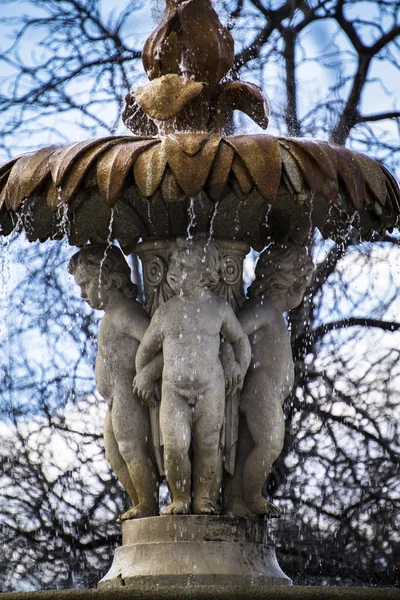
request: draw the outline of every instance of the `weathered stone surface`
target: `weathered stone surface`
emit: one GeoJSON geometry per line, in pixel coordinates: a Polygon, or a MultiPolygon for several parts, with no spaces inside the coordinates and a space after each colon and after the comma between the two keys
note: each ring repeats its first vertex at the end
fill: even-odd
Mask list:
{"type": "MultiPolygon", "coordinates": [[[[99,332],[98,353],[96,360],[96,386],[108,404],[104,433],[104,442],[107,459],[130,497],[133,506],[120,519],[147,517],[158,513],[158,488],[154,462],[150,449],[150,424],[148,410],[133,393],[132,382],[135,375],[135,357],[140,342],[149,324],[149,318],[141,305],[136,301],[137,287],[130,281],[130,270],[120,250],[114,246],[98,245],[93,244],[84,247],[70,259],[69,268],[81,290],[82,296],[92,308],[105,311],[99,332]]],[[[154,370],[156,379],[161,373],[162,357],[155,357],[155,361],[147,367],[154,370]]]]}
{"type": "Polygon", "coordinates": [[[10,593],[2,594],[2,600],[135,600],[265,600],[398,600],[400,596],[400,590],[391,588],[371,588],[319,587],[260,586],[256,583],[233,585],[228,588],[214,585],[206,586],[195,586],[186,585],[182,588],[173,587],[171,588],[163,587],[150,591],[143,589],[139,584],[135,587],[125,587],[109,589],[71,590],[52,590],[40,592],[10,593]]]}
{"type": "Polygon", "coordinates": [[[281,570],[276,560],[274,547],[268,544],[268,536],[266,522],[259,520],[238,518],[209,516],[162,516],[164,517],[128,521],[123,524],[123,546],[117,549],[112,567],[98,585],[102,587],[138,586],[150,590],[156,590],[160,588],[219,585],[221,589],[241,584],[266,586],[271,585],[290,585],[291,581],[281,570]]]}
{"type": "Polygon", "coordinates": [[[171,245],[166,280],[173,295],[156,309],[136,354],[136,376],[134,380],[134,393],[150,406],[150,411],[159,411],[160,435],[163,441],[165,471],[172,498],[171,504],[163,510],[165,514],[214,514],[219,512],[218,499],[222,478],[222,440],[225,410],[226,381],[220,358],[220,343],[221,335],[231,346],[234,357],[232,363],[235,367],[235,388],[232,393],[241,388],[250,360],[250,345],[229,303],[210,291],[220,281],[220,267],[221,249],[216,241],[206,235],[187,239],[179,238],[171,245]],[[156,386],[159,375],[148,377],[148,366],[161,350],[163,355],[163,365],[160,404],[156,398],[156,386]],[[189,458],[190,447],[193,449],[193,459],[189,458]]]}
{"type": "MultiPolygon", "coordinates": [[[[201,194],[211,199],[205,213],[195,214],[195,222],[202,222],[202,231],[209,232],[212,226],[214,236],[241,240],[261,250],[269,239],[304,243],[316,226],[324,235],[339,241],[347,234],[348,226],[356,213],[360,234],[367,237],[374,231],[381,232],[397,224],[400,213],[400,194],[398,186],[391,174],[377,162],[361,154],[329,143],[303,139],[277,138],[265,135],[226,137],[204,133],[173,133],[161,138],[114,137],[60,147],[51,147],[20,158],[0,169],[0,218],[3,222],[28,212],[35,202],[37,217],[29,221],[29,240],[67,236],[72,244],[82,245],[88,241],[107,242],[110,238],[110,218],[104,223],[98,219],[113,207],[116,215],[121,208],[124,212],[123,222],[113,224],[111,239],[118,239],[124,248],[131,248],[142,238],[185,235],[189,205],[194,196],[201,194]],[[152,218],[152,204],[159,204],[160,196],[168,223],[167,233],[163,217],[160,221],[152,218]],[[141,210],[146,202],[146,211],[141,210]]],[[[24,221],[17,224],[24,229],[24,221]]]]}

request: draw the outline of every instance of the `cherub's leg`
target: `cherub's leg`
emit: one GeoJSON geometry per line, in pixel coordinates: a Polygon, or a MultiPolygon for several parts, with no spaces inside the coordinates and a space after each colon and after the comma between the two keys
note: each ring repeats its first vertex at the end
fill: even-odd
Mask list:
{"type": "Polygon", "coordinates": [[[263,486],[273,464],[282,451],[284,440],[284,418],[281,401],[274,393],[264,389],[262,395],[259,399],[255,398],[250,411],[246,411],[246,417],[249,430],[254,442],[254,447],[246,461],[243,476],[243,498],[252,512],[260,515],[279,516],[279,510],[273,505],[267,502],[262,495],[263,486]]]}
{"type": "Polygon", "coordinates": [[[222,477],[222,456],[220,444],[220,438],[224,415],[225,401],[225,388],[217,383],[205,393],[203,398],[199,398],[196,402],[195,409],[194,432],[193,446],[194,462],[193,493],[194,492],[193,510],[194,514],[215,514],[220,511],[217,503],[222,477]]]}
{"type": "Polygon", "coordinates": [[[172,503],[163,510],[163,514],[190,514],[191,474],[191,464],[189,458],[189,451],[191,440],[191,431],[192,411],[185,398],[181,397],[168,382],[164,382],[162,388],[162,399],[160,411],[160,425],[164,446],[164,464],[168,483],[172,497],[172,503]]]}
{"type": "Polygon", "coordinates": [[[113,429],[111,415],[109,409],[106,414],[104,429],[104,445],[106,458],[114,472],[128,494],[133,507],[138,503],[138,498],[125,461],[120,453],[113,429]]]}
{"type": "Polygon", "coordinates": [[[242,486],[244,467],[247,458],[254,447],[254,444],[247,426],[246,419],[244,415],[240,413],[239,420],[238,445],[235,464],[234,476],[228,476],[224,482],[224,513],[229,515],[238,516],[255,516],[243,501],[242,492],[242,486]]]}
{"type": "Polygon", "coordinates": [[[151,516],[158,513],[158,481],[153,461],[149,449],[150,427],[148,411],[145,406],[133,398],[129,389],[129,393],[123,393],[115,394],[112,410],[112,423],[119,450],[126,463],[138,497],[138,504],[121,516],[121,520],[151,516]]]}

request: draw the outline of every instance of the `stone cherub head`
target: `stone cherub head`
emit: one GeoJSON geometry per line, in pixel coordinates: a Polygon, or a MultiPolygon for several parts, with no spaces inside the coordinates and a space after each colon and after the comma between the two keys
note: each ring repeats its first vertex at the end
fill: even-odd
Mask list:
{"type": "Polygon", "coordinates": [[[217,243],[205,236],[199,235],[192,239],[178,238],[171,248],[169,267],[167,275],[167,281],[171,288],[176,294],[187,295],[193,294],[196,290],[199,292],[209,288],[218,282],[219,278],[219,256],[220,252],[217,243]]]}
{"type": "Polygon", "coordinates": [[[68,267],[69,272],[73,275],[81,290],[81,295],[91,307],[100,310],[106,310],[115,297],[121,294],[128,298],[136,299],[138,292],[138,288],[131,280],[131,274],[129,266],[119,248],[105,244],[88,244],[71,257],[68,267]]]}
{"type": "Polygon", "coordinates": [[[249,288],[248,293],[249,298],[271,298],[279,301],[284,312],[295,308],[301,303],[305,290],[310,284],[313,275],[314,265],[305,248],[292,243],[280,244],[275,243],[260,255],[255,271],[256,278],[249,288]]]}

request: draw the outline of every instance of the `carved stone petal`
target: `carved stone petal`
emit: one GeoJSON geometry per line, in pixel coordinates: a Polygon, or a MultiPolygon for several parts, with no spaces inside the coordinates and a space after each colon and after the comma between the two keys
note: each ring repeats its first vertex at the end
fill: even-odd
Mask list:
{"type": "Polygon", "coordinates": [[[131,92],[126,95],[125,99],[126,103],[125,108],[122,114],[122,120],[126,127],[136,135],[140,135],[144,137],[152,137],[158,135],[158,128],[154,122],[143,110],[136,101],[134,93],[131,92]]]}
{"type": "Polygon", "coordinates": [[[51,180],[47,186],[46,195],[46,202],[47,206],[52,213],[56,212],[60,205],[60,196],[59,192],[57,188],[51,180]]]}
{"type": "Polygon", "coordinates": [[[198,153],[193,156],[189,156],[182,150],[180,146],[173,137],[169,136],[163,139],[163,143],[169,166],[178,183],[188,197],[193,197],[199,193],[205,185],[217,151],[220,140],[220,136],[211,136],[198,153]]]}
{"type": "Polygon", "coordinates": [[[141,153],[134,164],[134,176],[136,184],[143,197],[150,198],[156,192],[162,181],[167,164],[167,159],[165,153],[164,146],[160,143],[159,143],[152,146],[141,153]]]}
{"type": "Polygon", "coordinates": [[[244,192],[243,191],[238,182],[236,178],[231,178],[229,182],[229,184],[233,192],[236,196],[239,201],[243,202],[247,200],[248,194],[244,192]]]}
{"type": "Polygon", "coordinates": [[[174,74],[170,74],[154,79],[136,90],[134,95],[137,102],[148,116],[156,120],[162,121],[170,119],[177,115],[184,107],[188,103],[201,93],[205,84],[201,82],[196,82],[190,79],[186,79],[181,76],[174,74]]]}
{"type": "MultiPolygon", "coordinates": [[[[304,138],[302,139],[290,139],[291,148],[296,147],[301,148],[308,156],[330,180],[335,180],[337,172],[337,162],[334,150],[333,149],[333,145],[327,142],[313,140],[313,139],[304,138]]],[[[284,142],[284,138],[280,138],[280,142],[284,142]]]]}
{"type": "MultiPolygon", "coordinates": [[[[81,142],[63,147],[60,148],[54,155],[51,160],[51,170],[53,182],[57,187],[61,186],[64,177],[73,164],[79,157],[81,155],[86,152],[91,148],[95,149],[100,145],[109,140],[116,140],[115,136],[111,137],[81,142]]],[[[126,140],[131,141],[132,137],[119,137],[120,142],[126,140]]]]}
{"type": "Polygon", "coordinates": [[[118,144],[106,152],[99,160],[97,166],[97,179],[98,185],[101,195],[108,206],[113,207],[115,204],[128,174],[138,155],[146,148],[159,142],[158,140],[150,139],[130,143],[118,144]]]}
{"type": "Polygon", "coordinates": [[[389,228],[398,227],[400,222],[400,192],[398,183],[390,172],[381,164],[381,168],[386,181],[387,197],[384,209],[386,214],[384,226],[389,228]]]}
{"type": "Polygon", "coordinates": [[[8,178],[8,176],[12,168],[17,161],[21,157],[17,157],[8,161],[0,166],[0,189],[2,189],[3,185],[4,185],[8,178]]]}
{"type": "Polygon", "coordinates": [[[225,124],[228,118],[235,109],[245,113],[264,129],[268,128],[270,110],[268,103],[260,88],[254,84],[235,81],[231,81],[219,86],[220,90],[217,97],[215,107],[215,127],[220,130],[225,124]]]}
{"type": "Polygon", "coordinates": [[[9,176],[11,172],[11,167],[8,171],[3,171],[2,175],[0,177],[0,193],[1,191],[0,198],[0,209],[1,209],[3,205],[5,200],[5,196],[6,186],[9,176]]]}
{"type": "Polygon", "coordinates": [[[4,207],[4,210],[3,208],[5,203],[6,197],[6,187],[3,187],[3,188],[0,193],[0,211],[3,212],[7,212],[4,207]]]}
{"type": "Polygon", "coordinates": [[[50,164],[49,160],[51,157],[57,150],[58,146],[52,146],[41,149],[33,154],[20,177],[21,189],[25,198],[29,197],[50,175],[50,164]]]}
{"type": "MultiPolygon", "coordinates": [[[[164,14],[160,23],[147,40],[144,45],[142,53],[142,59],[144,67],[149,79],[151,80],[169,72],[169,71],[165,69],[162,63],[163,45],[171,33],[171,24],[178,22],[178,8],[167,1],[164,14]]],[[[180,57],[181,50],[179,54],[180,57]]]]}
{"type": "Polygon", "coordinates": [[[19,158],[12,168],[5,188],[5,199],[4,199],[6,207],[16,212],[20,206],[25,196],[21,186],[21,179],[24,171],[28,163],[32,156],[32,154],[28,154],[19,158]]]}
{"type": "Polygon", "coordinates": [[[290,191],[295,194],[299,194],[303,192],[304,185],[304,181],[302,176],[301,171],[297,163],[294,159],[289,151],[282,145],[280,149],[284,171],[287,178],[292,189],[290,191]]]}
{"type": "MultiPolygon", "coordinates": [[[[110,148],[122,142],[120,136],[118,138],[106,138],[95,148],[91,147],[77,157],[73,166],[63,177],[60,184],[60,194],[63,201],[67,204],[71,201],[78,190],[83,178],[88,172],[93,163],[104,153],[110,148]]],[[[135,138],[128,137],[123,139],[130,141],[135,138]]]]}
{"type": "Polygon", "coordinates": [[[359,164],[365,177],[367,188],[374,202],[378,202],[382,206],[384,205],[387,197],[386,179],[381,166],[378,162],[358,152],[353,152],[354,158],[359,164]]]}
{"type": "Polygon", "coordinates": [[[281,179],[282,161],[278,142],[274,137],[266,135],[259,135],[247,136],[244,135],[224,138],[237,152],[247,168],[259,192],[264,199],[271,202],[275,199],[281,179]]]}
{"type": "Polygon", "coordinates": [[[234,42],[230,33],[220,22],[218,16],[212,7],[211,2],[202,0],[188,0],[180,5],[180,18],[182,26],[182,41],[186,51],[186,59],[188,72],[198,80],[205,81],[211,85],[217,84],[233,65],[234,57],[234,42]]]}
{"type": "Polygon", "coordinates": [[[232,165],[232,171],[243,193],[246,197],[254,187],[253,181],[244,164],[240,157],[236,155],[233,160],[232,165]]]}
{"type": "Polygon", "coordinates": [[[233,148],[222,140],[219,145],[210,174],[208,182],[208,194],[210,198],[216,201],[220,199],[225,195],[227,187],[227,183],[235,153],[233,148]]]}
{"type": "Polygon", "coordinates": [[[346,199],[354,208],[359,209],[362,207],[365,197],[366,190],[365,185],[365,178],[359,163],[355,160],[353,152],[345,148],[339,146],[335,146],[335,151],[337,156],[338,170],[338,177],[339,183],[344,189],[346,193],[346,199]]]}
{"type": "Polygon", "coordinates": [[[279,138],[279,144],[288,151],[298,167],[309,191],[320,192],[329,202],[334,203],[337,199],[338,192],[336,172],[336,160],[335,151],[327,143],[327,151],[318,150],[313,144],[309,144],[307,140],[296,140],[284,138],[279,138]]]}
{"type": "Polygon", "coordinates": [[[183,200],[186,198],[186,194],[179,185],[176,179],[171,171],[168,168],[162,182],[161,189],[164,200],[168,203],[178,202],[183,200]]]}
{"type": "MultiPolygon", "coordinates": [[[[169,138],[173,139],[180,147],[183,152],[189,156],[193,156],[199,152],[207,142],[210,138],[210,134],[196,133],[183,133],[181,134],[170,134],[169,138]]],[[[214,135],[215,139],[220,138],[214,135]]]]}

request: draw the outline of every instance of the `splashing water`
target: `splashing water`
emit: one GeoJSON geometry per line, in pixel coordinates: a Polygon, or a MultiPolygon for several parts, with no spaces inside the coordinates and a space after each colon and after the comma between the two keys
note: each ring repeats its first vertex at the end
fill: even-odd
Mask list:
{"type": "Polygon", "coordinates": [[[187,229],[187,240],[192,240],[193,238],[191,231],[195,226],[196,223],[195,218],[194,202],[194,198],[190,198],[190,204],[188,210],[189,221],[187,229]]]}
{"type": "Polygon", "coordinates": [[[99,300],[100,300],[102,282],[103,268],[107,255],[108,249],[112,246],[113,234],[113,226],[115,210],[112,207],[111,211],[108,232],[107,241],[107,245],[103,255],[103,257],[100,263],[99,280],[99,292],[98,290],[99,300]]]}
{"type": "Polygon", "coordinates": [[[217,215],[219,204],[219,202],[216,202],[213,209],[212,215],[210,221],[209,232],[209,236],[207,242],[206,247],[209,245],[214,234],[214,222],[217,215]]]}
{"type": "Polygon", "coordinates": [[[57,224],[55,238],[61,237],[65,237],[69,238],[70,232],[70,222],[68,216],[68,207],[62,200],[61,193],[62,191],[61,186],[58,190],[58,197],[57,220],[57,224]]]}

